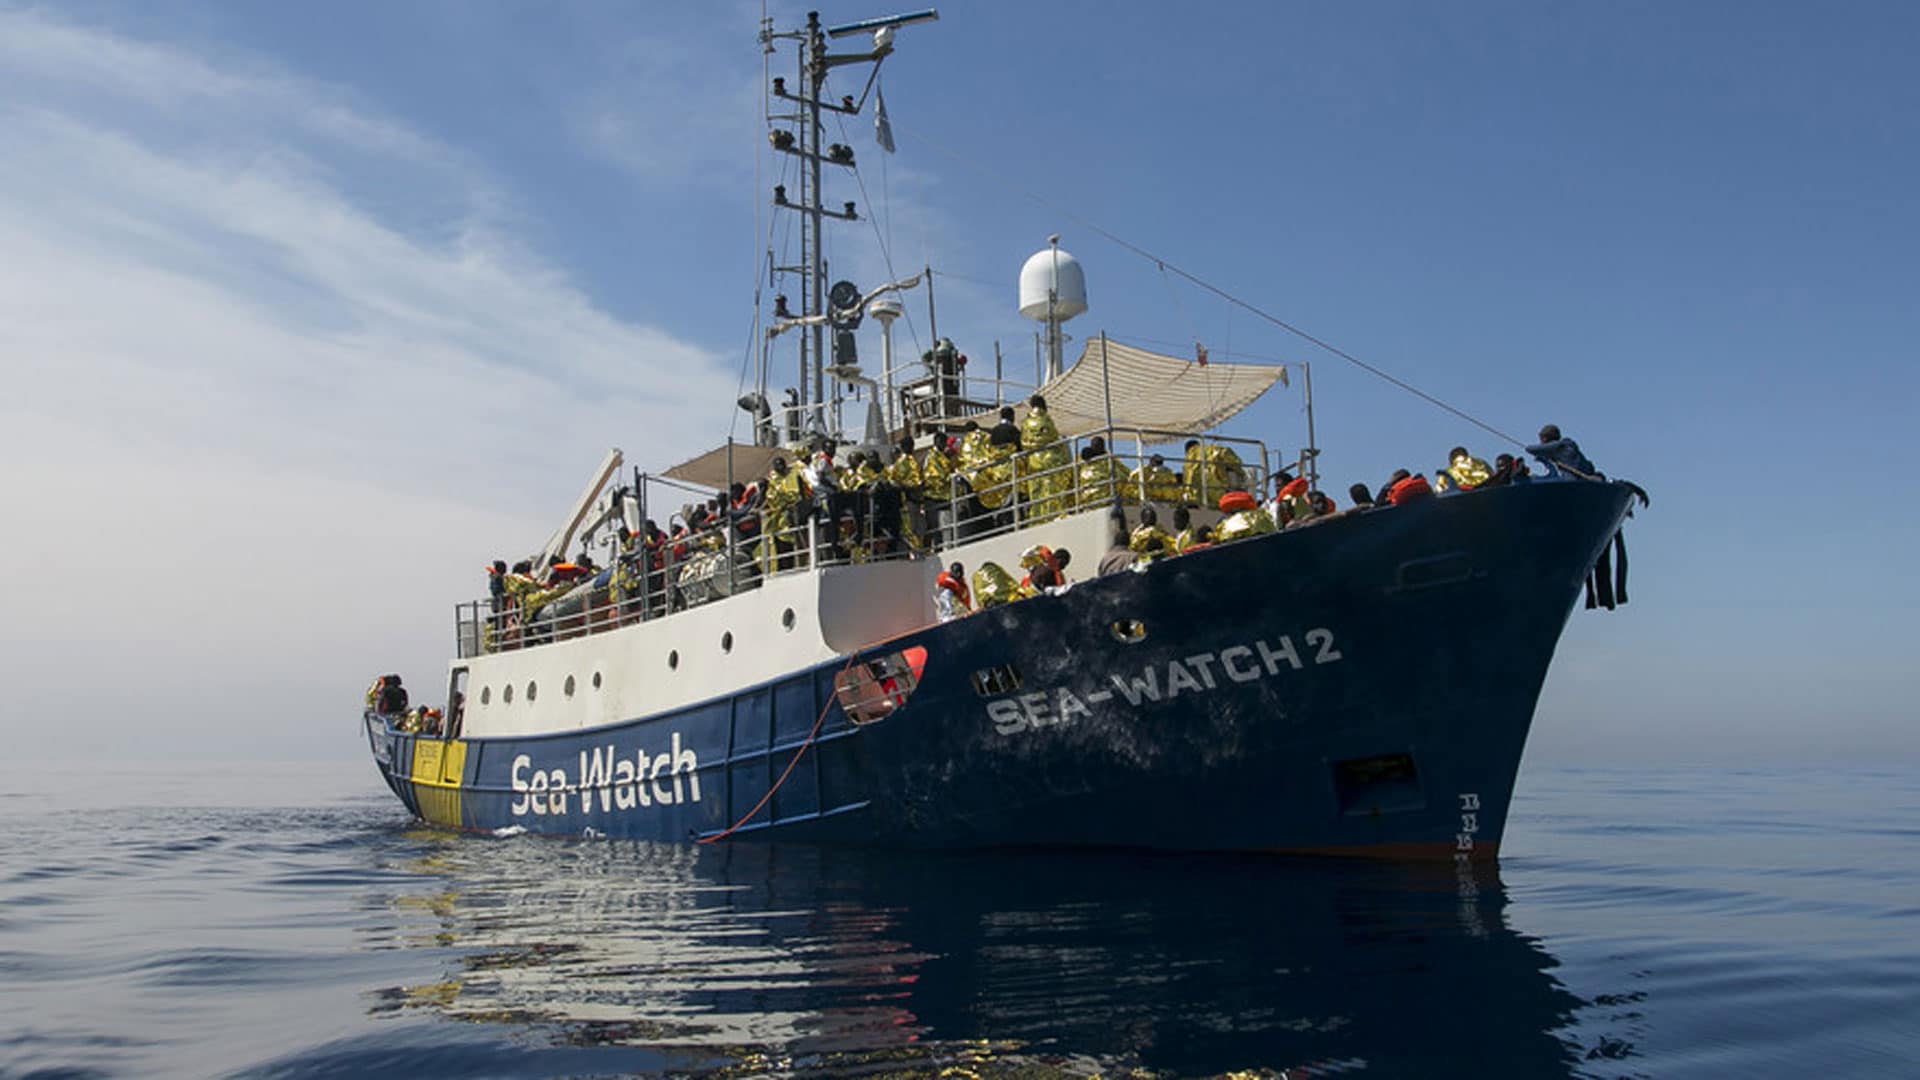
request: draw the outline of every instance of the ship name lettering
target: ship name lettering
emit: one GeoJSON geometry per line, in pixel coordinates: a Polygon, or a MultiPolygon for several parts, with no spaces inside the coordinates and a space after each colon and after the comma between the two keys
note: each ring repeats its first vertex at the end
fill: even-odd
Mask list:
{"type": "Polygon", "coordinates": [[[683,746],[681,733],[674,732],[667,752],[653,754],[639,747],[626,757],[611,743],[579,752],[578,787],[570,787],[565,769],[534,770],[529,754],[514,757],[510,780],[515,797],[509,808],[513,816],[567,814],[573,793],[578,795],[577,810],[583,814],[597,809],[602,813],[702,801],[697,753],[690,747],[683,746]]]}
{"type": "Polygon", "coordinates": [[[1290,635],[1264,639],[1146,666],[1136,672],[1112,673],[1105,676],[1111,687],[1081,692],[1068,688],[1034,691],[989,701],[985,708],[997,734],[1008,736],[1027,731],[1073,723],[1079,717],[1093,715],[1091,704],[1102,704],[1118,695],[1131,707],[1172,700],[1184,694],[1206,693],[1220,689],[1227,683],[1243,684],[1345,660],[1331,629],[1315,626],[1302,636],[1311,655],[1310,663],[1290,635]]]}

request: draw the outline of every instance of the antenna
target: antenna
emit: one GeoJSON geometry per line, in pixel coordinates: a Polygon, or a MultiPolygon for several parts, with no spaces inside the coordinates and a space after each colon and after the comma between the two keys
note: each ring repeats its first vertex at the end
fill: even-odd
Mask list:
{"type": "MultiPolygon", "coordinates": [[[[800,369],[801,403],[817,428],[825,428],[829,389],[827,319],[835,310],[828,302],[823,236],[825,218],[854,222],[860,219],[856,205],[848,201],[835,210],[827,210],[822,180],[824,165],[855,168],[854,148],[838,143],[823,146],[822,110],[857,116],[866,102],[846,95],[838,103],[822,101],[825,80],[832,69],[851,64],[873,64],[876,76],[879,64],[893,51],[896,32],[904,26],[937,20],[938,11],[929,9],[822,28],[818,12],[808,12],[804,31],[763,35],[762,41],[798,40],[798,85],[790,90],[784,77],[772,78],[771,96],[798,104],[798,113],[780,118],[794,123],[794,130],[776,129],[768,134],[773,149],[801,159],[799,200],[793,201],[784,185],[775,188],[772,202],[776,208],[799,211],[802,220],[800,265],[777,268],[782,272],[798,272],[802,277],[800,320],[813,332],[800,335],[800,369]],[[867,52],[835,54],[827,52],[827,37],[842,38],[871,31],[873,47],[867,52]]],[[[835,380],[836,407],[840,382],[835,380]]]]}

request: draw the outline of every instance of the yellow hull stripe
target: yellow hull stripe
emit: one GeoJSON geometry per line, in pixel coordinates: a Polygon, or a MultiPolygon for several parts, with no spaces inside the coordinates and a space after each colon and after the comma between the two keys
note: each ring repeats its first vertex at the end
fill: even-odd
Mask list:
{"type": "Polygon", "coordinates": [[[461,789],[466,753],[466,743],[461,740],[441,740],[421,738],[414,742],[411,779],[421,816],[431,824],[455,828],[463,826],[461,810],[461,789]]]}

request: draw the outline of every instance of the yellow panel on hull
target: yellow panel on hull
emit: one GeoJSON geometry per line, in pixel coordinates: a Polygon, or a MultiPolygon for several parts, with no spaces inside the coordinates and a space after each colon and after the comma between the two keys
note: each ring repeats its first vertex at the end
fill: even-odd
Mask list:
{"type": "Polygon", "coordinates": [[[430,739],[416,739],[414,744],[411,777],[420,814],[429,824],[457,828],[462,826],[460,783],[463,777],[466,745],[462,740],[441,741],[430,739]]]}

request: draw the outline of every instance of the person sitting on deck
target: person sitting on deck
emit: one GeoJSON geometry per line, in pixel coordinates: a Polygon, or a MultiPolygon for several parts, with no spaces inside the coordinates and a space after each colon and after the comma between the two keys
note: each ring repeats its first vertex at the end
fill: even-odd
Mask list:
{"type": "Polygon", "coordinates": [[[1398,506],[1410,501],[1432,495],[1432,489],[1423,476],[1411,473],[1406,468],[1395,471],[1394,478],[1390,480],[1386,495],[1386,501],[1393,506],[1398,506]]]}
{"type": "Polygon", "coordinates": [[[1190,504],[1203,507],[1214,505],[1220,496],[1234,489],[1244,488],[1246,484],[1244,465],[1232,449],[1224,445],[1208,444],[1195,438],[1185,444],[1185,457],[1182,475],[1184,500],[1190,504]]]}
{"type": "Polygon", "coordinates": [[[1163,455],[1156,453],[1151,456],[1146,464],[1133,471],[1123,492],[1123,498],[1130,502],[1135,501],[1172,505],[1181,502],[1181,484],[1177,474],[1165,467],[1163,455]]]}
{"type": "Polygon", "coordinates": [[[1109,548],[1097,563],[1096,574],[1102,576],[1128,569],[1136,563],[1136,556],[1129,546],[1129,537],[1123,523],[1116,526],[1112,534],[1109,548]]]}
{"type": "Polygon", "coordinates": [[[1220,497],[1218,507],[1225,516],[1214,533],[1215,541],[1221,543],[1244,539],[1277,531],[1276,523],[1249,493],[1244,491],[1230,491],[1220,497]]]}
{"type": "Polygon", "coordinates": [[[1198,542],[1197,529],[1192,525],[1190,510],[1184,506],[1178,506],[1172,512],[1172,523],[1175,530],[1174,545],[1177,553],[1184,553],[1194,547],[1198,542]]]}
{"type": "Polygon", "coordinates": [[[1354,513],[1375,508],[1375,499],[1366,484],[1356,483],[1349,487],[1349,498],[1354,504],[1349,513],[1354,513]]]}
{"type": "Polygon", "coordinates": [[[1158,525],[1156,512],[1152,506],[1144,506],[1140,512],[1140,525],[1132,531],[1129,541],[1129,548],[1136,553],[1142,562],[1149,562],[1177,553],[1172,536],[1158,525]]]}
{"type": "Polygon", "coordinates": [[[1497,456],[1488,479],[1481,487],[1496,487],[1528,482],[1532,479],[1525,461],[1503,452],[1497,456]]]}
{"type": "Polygon", "coordinates": [[[933,598],[936,612],[941,622],[946,622],[972,613],[971,599],[964,567],[960,562],[954,562],[937,576],[933,598]]]}
{"type": "Polygon", "coordinates": [[[1306,477],[1294,477],[1283,469],[1274,479],[1278,485],[1273,503],[1272,519],[1277,526],[1289,526],[1309,520],[1315,516],[1315,511],[1309,495],[1309,482],[1306,477]]]}
{"type": "Polygon", "coordinates": [[[973,592],[980,611],[1003,605],[1017,599],[1018,584],[1007,571],[994,562],[984,562],[973,576],[973,592]]]}
{"type": "Polygon", "coordinates": [[[1028,572],[1020,584],[1026,595],[1034,595],[1042,587],[1036,583],[1035,573],[1043,569],[1047,570],[1049,578],[1055,586],[1063,586],[1067,584],[1064,572],[1071,559],[1071,554],[1065,548],[1055,551],[1043,545],[1035,545],[1022,552],[1019,565],[1028,572]]]}
{"type": "Polygon", "coordinates": [[[1491,476],[1492,471],[1485,461],[1472,456],[1464,447],[1455,446],[1448,453],[1449,463],[1445,470],[1436,474],[1436,483],[1440,491],[1452,486],[1464,491],[1472,490],[1484,485],[1491,476]]]}

